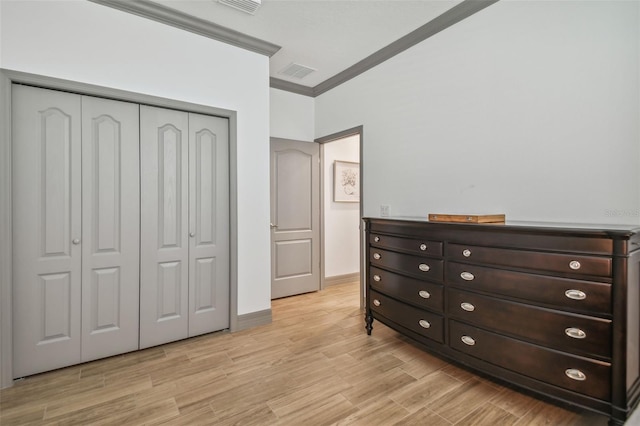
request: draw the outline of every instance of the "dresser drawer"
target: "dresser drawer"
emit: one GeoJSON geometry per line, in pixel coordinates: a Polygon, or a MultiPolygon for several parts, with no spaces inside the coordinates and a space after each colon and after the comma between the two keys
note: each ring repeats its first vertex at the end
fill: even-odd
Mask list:
{"type": "Polygon", "coordinates": [[[535,379],[599,399],[607,401],[611,399],[611,385],[610,381],[611,364],[551,350],[454,321],[449,320],[449,334],[450,346],[454,349],[493,364],[535,379]]]}
{"type": "Polygon", "coordinates": [[[548,347],[564,351],[580,353],[585,355],[606,358],[611,358],[611,321],[599,318],[569,313],[483,296],[473,293],[447,289],[447,311],[450,317],[480,327],[507,334],[548,347]]]}
{"type": "Polygon", "coordinates": [[[572,274],[608,277],[612,276],[612,262],[610,258],[602,257],[529,251],[504,249],[455,244],[448,244],[446,248],[446,254],[449,259],[453,260],[534,270],[572,274]]]}
{"type": "Polygon", "coordinates": [[[372,267],[370,273],[368,280],[372,289],[397,299],[422,307],[439,312],[443,311],[443,289],[442,285],[437,284],[401,275],[380,269],[372,267]]]}
{"type": "Polygon", "coordinates": [[[443,260],[425,257],[421,257],[379,249],[375,247],[370,247],[370,260],[371,265],[403,272],[419,278],[424,279],[442,282],[443,278],[443,260]]]}
{"type": "Polygon", "coordinates": [[[447,283],[458,287],[512,297],[553,306],[574,311],[590,312],[604,314],[611,314],[611,285],[608,284],[543,275],[539,275],[453,262],[448,262],[446,268],[446,277],[447,283]]]}
{"type": "Polygon", "coordinates": [[[412,331],[435,341],[442,343],[444,342],[443,322],[443,317],[439,315],[410,306],[372,290],[370,296],[369,306],[374,313],[378,313],[383,316],[412,331]]]}
{"type": "Polygon", "coordinates": [[[389,236],[381,234],[371,234],[369,238],[369,243],[377,247],[385,248],[419,254],[426,254],[432,256],[442,256],[443,250],[443,243],[438,241],[430,241],[423,239],[415,239],[389,236]]]}

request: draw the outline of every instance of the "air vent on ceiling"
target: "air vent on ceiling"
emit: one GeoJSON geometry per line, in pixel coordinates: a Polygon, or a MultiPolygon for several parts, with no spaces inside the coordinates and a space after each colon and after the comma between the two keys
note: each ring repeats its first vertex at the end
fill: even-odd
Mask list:
{"type": "Polygon", "coordinates": [[[242,11],[253,15],[257,9],[261,6],[261,0],[218,0],[219,3],[229,6],[242,11]]]}
{"type": "Polygon", "coordinates": [[[305,77],[316,70],[312,68],[299,64],[295,63],[291,63],[286,67],[278,73],[293,78],[301,79],[305,77]]]}

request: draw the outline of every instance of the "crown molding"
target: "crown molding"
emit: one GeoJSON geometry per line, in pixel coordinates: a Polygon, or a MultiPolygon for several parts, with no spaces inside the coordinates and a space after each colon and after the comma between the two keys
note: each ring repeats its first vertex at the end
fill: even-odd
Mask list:
{"type": "Polygon", "coordinates": [[[184,30],[222,42],[270,57],[278,51],[281,47],[272,43],[249,36],[239,32],[190,15],[148,0],[88,0],[94,3],[120,10],[172,26],[184,30]]]}
{"type": "Polygon", "coordinates": [[[350,80],[400,53],[474,14],[495,3],[500,0],[465,0],[429,22],[350,67],[332,77],[317,85],[313,88],[314,96],[318,96],[350,80]]]}
{"type": "MultiPolygon", "coordinates": [[[[429,22],[348,68],[313,87],[306,86],[276,78],[270,77],[270,87],[310,97],[316,97],[356,77],[402,52],[495,3],[500,0],[465,0],[429,22]]],[[[148,0],[87,0],[94,3],[110,7],[140,16],[235,46],[271,57],[281,48],[280,46],[261,40],[148,0]]]]}
{"type": "Polygon", "coordinates": [[[272,77],[270,77],[270,87],[302,95],[311,97],[315,97],[314,89],[313,88],[288,81],[272,77]]]}

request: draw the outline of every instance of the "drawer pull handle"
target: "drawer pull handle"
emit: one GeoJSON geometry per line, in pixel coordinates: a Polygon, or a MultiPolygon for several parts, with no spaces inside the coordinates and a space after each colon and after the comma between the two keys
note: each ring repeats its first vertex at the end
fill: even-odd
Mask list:
{"type": "Polygon", "coordinates": [[[573,338],[578,339],[582,339],[586,338],[586,333],[582,330],[578,328],[568,328],[566,329],[565,330],[565,334],[570,337],[573,338]]]}
{"type": "Polygon", "coordinates": [[[378,307],[382,304],[381,303],[378,299],[374,299],[373,302],[374,305],[378,307]]]}
{"type": "Polygon", "coordinates": [[[430,269],[429,265],[422,263],[417,267],[422,271],[424,272],[428,272],[430,269]]]}
{"type": "Polygon", "coordinates": [[[465,344],[469,346],[471,346],[475,345],[475,341],[472,337],[465,335],[464,335],[461,337],[461,341],[465,344]]]}
{"type": "Polygon", "coordinates": [[[581,267],[581,265],[579,261],[574,260],[569,263],[569,267],[573,270],[579,270],[581,267]]]}
{"type": "Polygon", "coordinates": [[[472,312],[475,310],[475,306],[473,304],[465,302],[464,302],[460,305],[462,309],[468,312],[472,312]]]}
{"type": "Polygon", "coordinates": [[[421,244],[420,247],[419,247],[421,251],[426,251],[427,249],[427,245],[425,244],[421,244]]]}
{"type": "Polygon", "coordinates": [[[423,328],[427,329],[430,328],[431,324],[427,321],[422,319],[419,321],[419,325],[423,328]]]}
{"type": "Polygon", "coordinates": [[[565,296],[568,298],[575,300],[582,300],[586,299],[586,295],[587,294],[582,291],[574,289],[570,289],[570,290],[565,291],[565,296]]]}
{"type": "Polygon", "coordinates": [[[380,237],[376,236],[375,238],[374,236],[374,241],[377,242],[381,241],[380,240],[380,237]]]}
{"type": "Polygon", "coordinates": [[[581,371],[577,369],[566,369],[565,372],[566,376],[574,380],[581,381],[585,381],[586,379],[586,375],[581,371]]]}
{"type": "Polygon", "coordinates": [[[475,276],[471,273],[465,271],[461,273],[460,276],[463,280],[470,281],[474,280],[475,276]]]}
{"type": "Polygon", "coordinates": [[[373,280],[377,282],[381,281],[381,277],[379,275],[375,274],[374,276],[373,274],[373,280]]]}
{"type": "Polygon", "coordinates": [[[373,256],[373,258],[377,260],[381,259],[381,255],[378,253],[374,253],[373,256]]]}
{"type": "Polygon", "coordinates": [[[418,292],[420,297],[425,299],[429,299],[431,295],[430,294],[428,291],[422,290],[418,292]]]}
{"type": "Polygon", "coordinates": [[[472,253],[471,254],[471,250],[467,249],[464,249],[462,252],[463,256],[466,257],[470,257],[472,253]]]}

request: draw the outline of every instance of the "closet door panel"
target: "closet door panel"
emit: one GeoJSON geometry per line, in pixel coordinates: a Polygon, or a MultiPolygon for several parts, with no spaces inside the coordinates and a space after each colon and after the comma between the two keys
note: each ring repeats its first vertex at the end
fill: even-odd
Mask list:
{"type": "Polygon", "coordinates": [[[188,271],[188,218],[188,113],[146,106],[140,106],[141,160],[141,264],[140,277],[141,281],[140,296],[140,347],[144,348],[188,337],[188,271]]]}
{"type": "Polygon", "coordinates": [[[81,104],[79,96],[48,90],[12,85],[12,125],[13,259],[13,374],[16,378],[80,362],[81,232],[81,120],[81,104]]]}
{"type": "Polygon", "coordinates": [[[136,104],[82,96],[82,111],[83,220],[82,313],[82,362],[138,349],[139,313],[139,229],[140,219],[139,202],[139,106],[136,104]]]}
{"type": "Polygon", "coordinates": [[[190,201],[189,277],[190,283],[189,306],[189,335],[192,336],[222,329],[229,328],[229,187],[228,152],[229,140],[227,119],[190,113],[189,118],[189,181],[190,201]]]}

